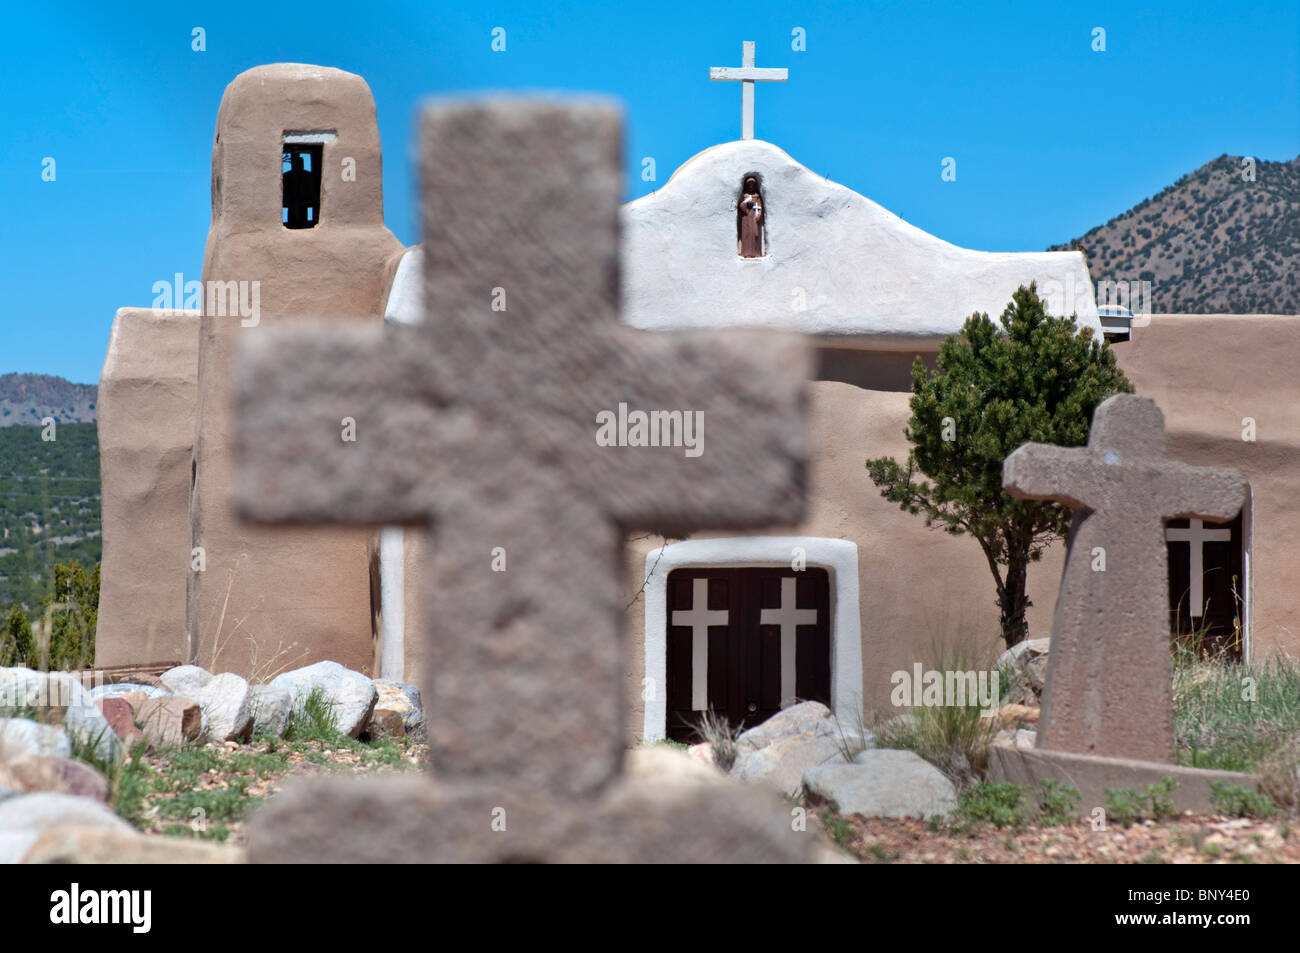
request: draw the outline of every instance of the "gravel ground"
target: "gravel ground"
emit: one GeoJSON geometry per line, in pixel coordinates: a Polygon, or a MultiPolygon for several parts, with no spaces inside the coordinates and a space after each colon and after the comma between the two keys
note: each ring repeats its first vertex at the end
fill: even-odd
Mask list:
{"type": "Polygon", "coordinates": [[[1106,831],[1093,831],[1087,822],[1072,826],[1032,828],[1022,831],[990,829],[972,834],[933,832],[922,820],[851,817],[841,819],[851,826],[851,834],[840,827],[839,843],[864,862],[953,864],[958,863],[1300,863],[1300,826],[1284,820],[1258,820],[1187,814],[1164,822],[1145,821],[1126,828],[1111,824],[1106,831]]]}

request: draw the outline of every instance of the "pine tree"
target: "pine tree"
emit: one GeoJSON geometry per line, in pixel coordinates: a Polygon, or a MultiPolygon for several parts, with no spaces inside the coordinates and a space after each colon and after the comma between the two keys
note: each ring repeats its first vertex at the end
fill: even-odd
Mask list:
{"type": "Polygon", "coordinates": [[[0,667],[26,666],[30,663],[34,647],[32,627],[25,614],[19,606],[13,605],[0,632],[0,667]]]}
{"type": "Polygon", "coordinates": [[[912,445],[905,466],[888,457],[867,460],[866,468],[883,497],[953,535],[971,535],[979,543],[995,580],[1002,638],[1008,647],[1026,639],[1027,569],[1053,541],[1066,535],[1071,511],[1058,503],[1014,500],[1002,488],[1003,459],[1026,441],[1078,447],[1086,443],[1093,409],[1109,395],[1134,391],[1105,341],[1094,340],[1092,329],[1079,330],[1074,319],[1049,316],[1032,284],[1016,291],[997,325],[985,314],[971,314],[960,332],[940,345],[936,371],[930,373],[918,357],[912,368],[911,416],[905,435],[912,445]]]}

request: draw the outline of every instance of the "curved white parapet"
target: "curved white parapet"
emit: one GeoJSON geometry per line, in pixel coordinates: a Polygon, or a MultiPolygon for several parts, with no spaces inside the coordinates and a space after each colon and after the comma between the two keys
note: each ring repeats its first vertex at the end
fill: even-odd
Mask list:
{"type": "Polygon", "coordinates": [[[673,330],[753,326],[781,327],[815,335],[841,336],[859,346],[893,351],[958,333],[965,318],[977,310],[998,317],[1019,285],[1035,281],[1052,314],[1076,313],[1080,325],[1101,333],[1093,291],[1083,256],[1077,252],[983,252],[962,248],[924,232],[868,199],[807,169],[770,142],[752,140],[723,143],[701,152],[680,167],[662,189],[622,207],[622,322],[642,329],[673,330]],[[743,176],[752,172],[761,176],[766,222],[765,258],[739,258],[736,246],[736,207],[743,176]]]}

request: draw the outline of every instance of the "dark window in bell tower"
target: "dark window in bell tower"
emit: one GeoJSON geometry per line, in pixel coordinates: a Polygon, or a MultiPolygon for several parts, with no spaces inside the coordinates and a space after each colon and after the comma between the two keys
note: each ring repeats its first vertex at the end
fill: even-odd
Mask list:
{"type": "Polygon", "coordinates": [[[323,145],[319,143],[285,143],[282,148],[282,222],[285,227],[293,229],[315,227],[320,219],[321,178],[323,145]]]}

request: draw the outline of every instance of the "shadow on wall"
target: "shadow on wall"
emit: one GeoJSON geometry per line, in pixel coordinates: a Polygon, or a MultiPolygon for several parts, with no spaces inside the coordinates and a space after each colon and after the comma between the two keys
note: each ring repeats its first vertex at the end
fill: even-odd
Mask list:
{"type": "MultiPolygon", "coordinates": [[[[911,393],[911,366],[916,355],[906,352],[867,351],[849,348],[820,347],[815,350],[816,361],[813,380],[846,383],[868,390],[911,393]]],[[[937,353],[920,355],[929,370],[934,370],[937,353]]]]}

